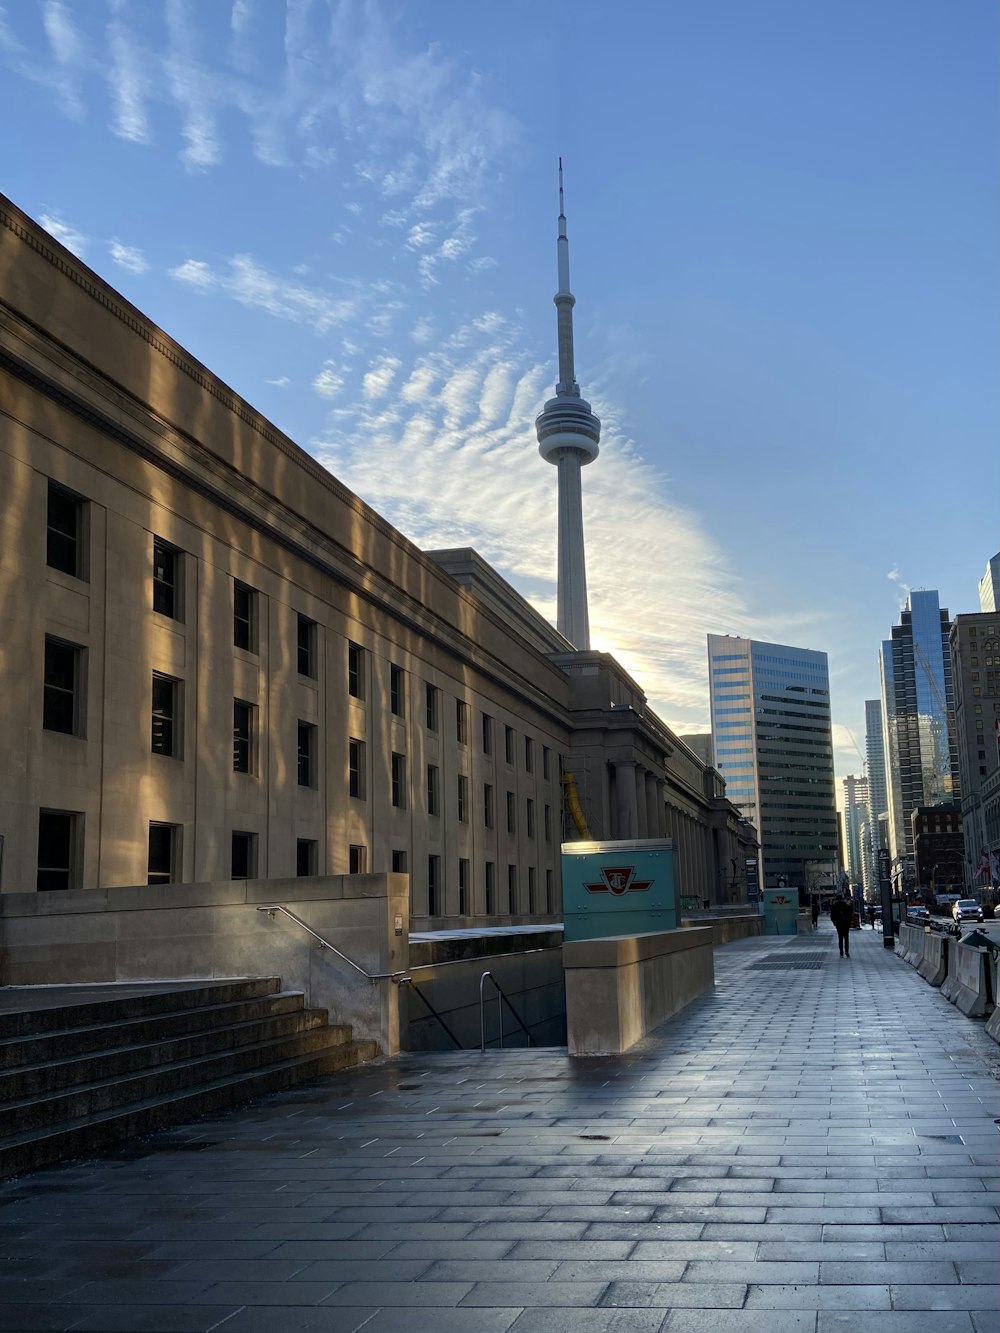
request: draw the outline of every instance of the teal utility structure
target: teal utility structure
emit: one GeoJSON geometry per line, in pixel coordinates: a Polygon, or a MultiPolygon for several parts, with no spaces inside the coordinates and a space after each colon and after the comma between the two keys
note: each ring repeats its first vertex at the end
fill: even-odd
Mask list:
{"type": "Polygon", "coordinates": [[[672,839],[563,843],[562,848],[562,870],[565,941],[573,941],[661,932],[679,927],[678,899],[672,839]]]}
{"type": "Polygon", "coordinates": [[[796,935],[798,930],[799,892],[794,888],[780,888],[762,890],[761,908],[764,918],[764,935],[796,935]]]}

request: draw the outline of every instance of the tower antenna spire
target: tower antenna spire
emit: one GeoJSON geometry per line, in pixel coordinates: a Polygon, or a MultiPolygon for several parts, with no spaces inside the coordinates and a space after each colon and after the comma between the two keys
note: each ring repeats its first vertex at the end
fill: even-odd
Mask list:
{"type": "Polygon", "coordinates": [[[535,422],[540,455],[558,467],[558,556],[557,629],[579,650],[590,650],[582,505],[581,468],[595,459],[599,453],[600,420],[582,397],[575,375],[572,311],[576,301],[570,290],[568,238],[564,199],[563,161],[560,156],[558,169],[559,207],[557,238],[558,289],[553,300],[556,306],[559,374],[555,397],[547,401],[535,422]]]}

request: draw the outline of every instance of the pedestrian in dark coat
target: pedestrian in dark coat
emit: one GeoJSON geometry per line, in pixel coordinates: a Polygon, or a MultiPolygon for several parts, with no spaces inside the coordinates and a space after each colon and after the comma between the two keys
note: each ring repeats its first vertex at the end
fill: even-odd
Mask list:
{"type": "Polygon", "coordinates": [[[849,897],[835,899],[831,907],[830,916],[837,931],[839,951],[841,956],[849,957],[849,932],[853,917],[853,905],[849,897]]]}

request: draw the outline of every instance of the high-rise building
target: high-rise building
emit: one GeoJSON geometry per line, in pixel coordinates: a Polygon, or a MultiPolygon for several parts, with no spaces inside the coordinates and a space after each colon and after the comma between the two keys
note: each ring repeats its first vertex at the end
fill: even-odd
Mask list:
{"type": "Polygon", "coordinates": [[[867,778],[850,775],[843,780],[843,808],[846,862],[847,872],[851,886],[863,886],[865,879],[864,865],[865,861],[865,850],[862,838],[862,827],[869,823],[869,786],[867,778]]]}
{"type": "Polygon", "coordinates": [[[887,844],[888,813],[882,699],[865,700],[866,737],[865,742],[866,767],[868,782],[868,796],[869,818],[863,827],[862,836],[864,865],[863,880],[866,896],[873,897],[878,895],[877,851],[887,844]]]}
{"type": "Polygon", "coordinates": [[[1000,552],[988,561],[984,577],[980,581],[978,586],[979,594],[980,610],[986,613],[997,612],[1000,607],[1000,552]]]}
{"type": "Polygon", "coordinates": [[[949,641],[954,684],[955,722],[961,789],[961,806],[966,886],[971,888],[991,882],[990,844],[982,795],[984,786],[1000,767],[1000,612],[957,615],[951,628],[949,641]]]}
{"type": "Polygon", "coordinates": [[[906,883],[912,865],[913,847],[910,814],[919,806],[931,806],[959,800],[960,792],[951,663],[948,643],[950,623],[947,609],[941,609],[936,590],[911,592],[889,639],[882,642],[879,659],[883,709],[886,780],[889,815],[889,847],[896,869],[906,883]]]}
{"type": "Polygon", "coordinates": [[[708,635],[710,701],[715,766],[727,781],[727,797],[755,824],[761,841],[762,886],[811,888],[817,865],[834,877],[838,868],[838,824],[835,800],[831,718],[827,656],[822,652],[729,636],[708,635]]]}
{"type": "Polygon", "coordinates": [[[590,649],[582,501],[581,468],[595,459],[599,453],[600,421],[582,397],[575,377],[572,311],[576,301],[570,291],[568,239],[564,206],[562,164],[559,160],[558,289],[554,299],[557,311],[559,374],[555,397],[547,401],[535,422],[540,455],[558,468],[558,548],[557,629],[578,650],[590,649]]]}

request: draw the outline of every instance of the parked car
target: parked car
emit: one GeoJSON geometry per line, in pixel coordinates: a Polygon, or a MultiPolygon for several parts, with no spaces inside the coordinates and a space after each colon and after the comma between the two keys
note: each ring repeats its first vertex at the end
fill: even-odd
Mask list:
{"type": "Polygon", "coordinates": [[[984,918],[983,910],[978,901],[970,899],[959,899],[953,905],[952,912],[955,922],[960,923],[967,921],[981,922],[984,918]]]}

